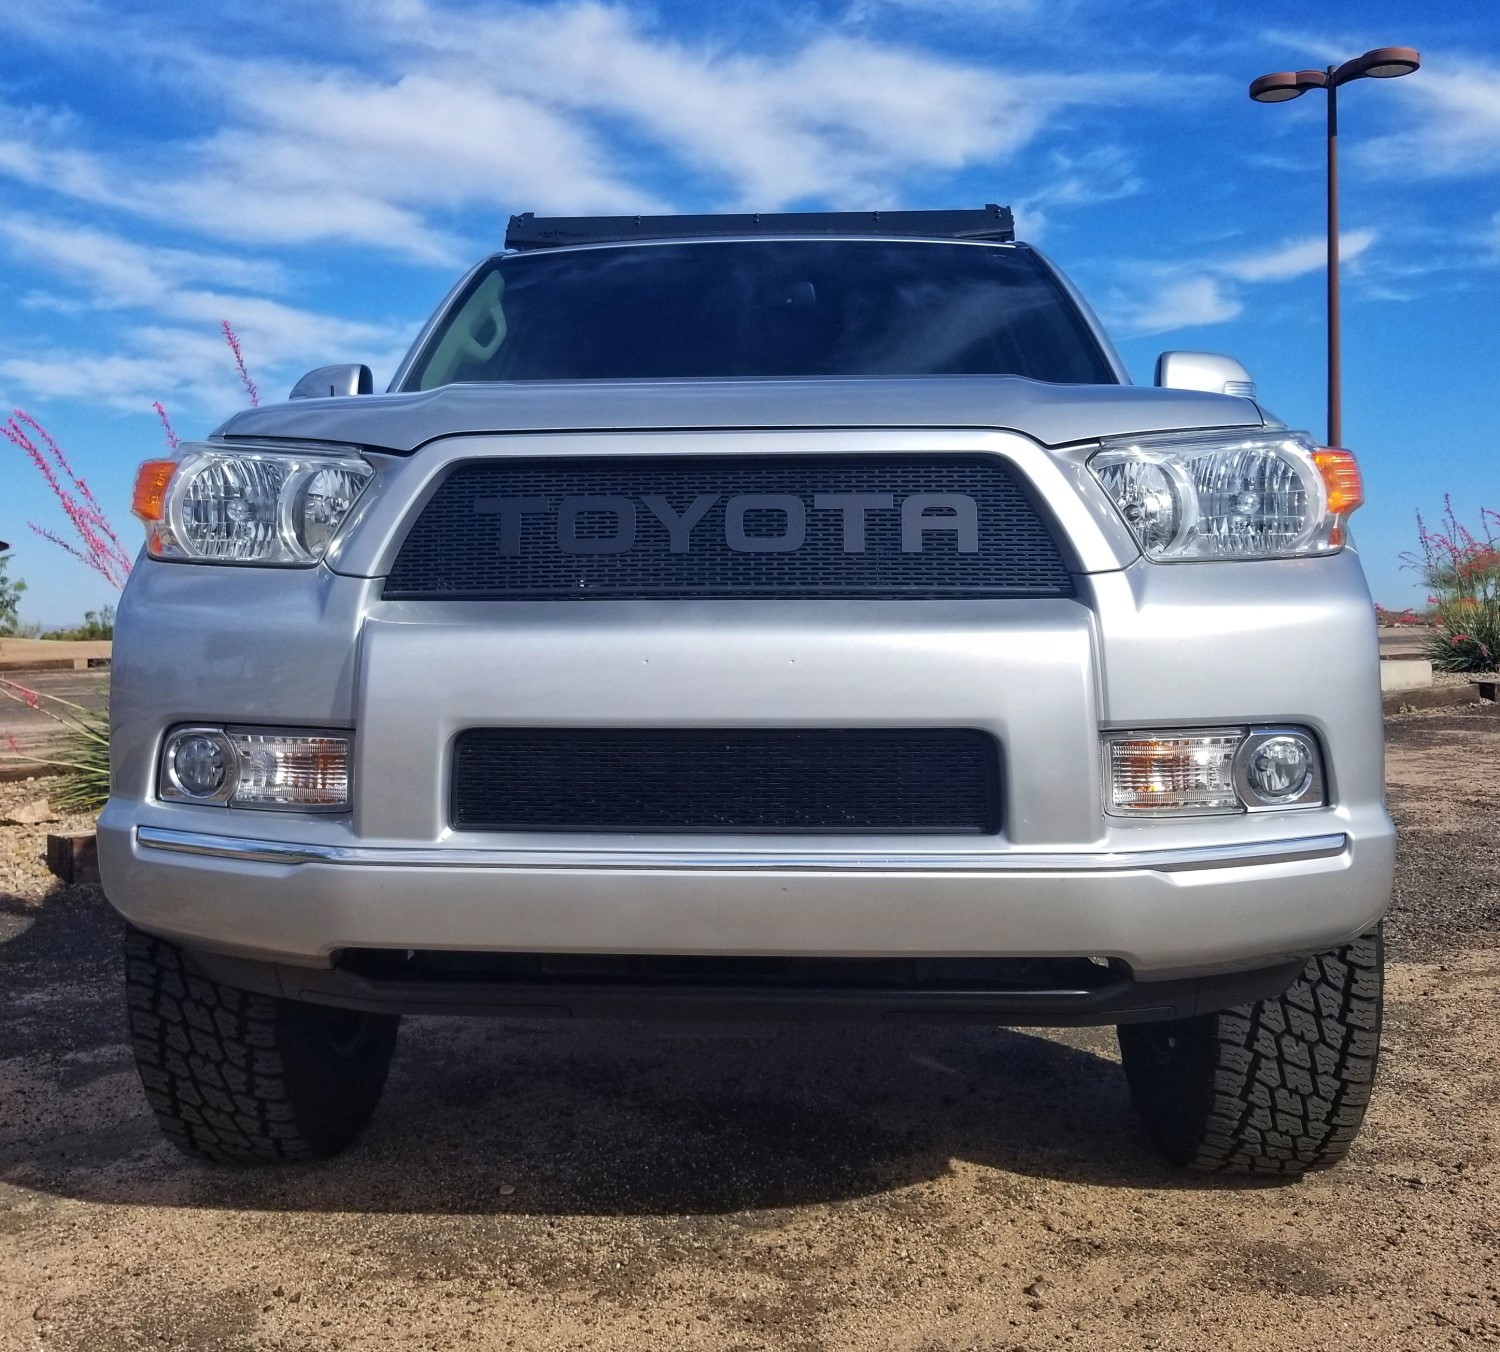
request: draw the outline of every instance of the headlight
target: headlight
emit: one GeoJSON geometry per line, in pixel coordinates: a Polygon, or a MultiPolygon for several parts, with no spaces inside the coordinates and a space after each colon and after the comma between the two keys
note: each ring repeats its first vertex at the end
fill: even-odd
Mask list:
{"type": "Polygon", "coordinates": [[[1345,519],[1364,501],[1357,465],[1349,451],[1318,447],[1305,433],[1259,433],[1250,435],[1204,434],[1159,436],[1106,441],[1088,465],[1113,500],[1147,558],[1158,561],[1297,557],[1335,552],[1345,544],[1345,519]]]}
{"type": "Polygon", "coordinates": [[[344,448],[310,446],[291,449],[221,443],[184,443],[176,461],[149,461],[140,468],[132,509],[146,523],[148,552],[156,558],[248,564],[306,566],[320,561],[338,528],[375,471],[367,461],[344,448]]]}

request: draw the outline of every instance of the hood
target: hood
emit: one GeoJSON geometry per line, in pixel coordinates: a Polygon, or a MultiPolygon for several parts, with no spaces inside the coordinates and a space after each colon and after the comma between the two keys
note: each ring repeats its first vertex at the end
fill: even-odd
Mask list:
{"type": "Polygon", "coordinates": [[[1049,446],[1151,432],[1222,427],[1259,427],[1265,422],[1255,402],[1245,398],[1142,386],[1060,385],[1007,376],[915,377],[456,384],[425,392],[304,400],[243,411],[218,428],[218,436],[332,441],[405,454],[443,436],[507,432],[888,427],[968,427],[1017,431],[1049,446]]]}

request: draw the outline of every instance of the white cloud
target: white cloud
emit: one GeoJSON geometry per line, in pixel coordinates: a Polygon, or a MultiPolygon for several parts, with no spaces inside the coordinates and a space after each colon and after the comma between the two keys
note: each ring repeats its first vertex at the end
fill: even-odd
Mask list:
{"type": "Polygon", "coordinates": [[[509,89],[583,115],[617,120],[717,183],[724,206],[773,209],[809,199],[856,207],[890,205],[891,179],[912,170],[948,170],[1007,159],[1066,107],[1109,104],[1161,89],[1148,75],[1126,90],[1112,77],[1037,71],[1017,74],[949,60],[919,49],[821,31],[787,51],[747,54],[694,46],[648,31],[625,10],[588,2],[552,8],[458,12],[421,0],[389,0],[385,5],[361,6],[377,34],[409,53],[412,42],[423,44],[448,78],[501,71],[509,89]]]}
{"type": "MultiPolygon", "coordinates": [[[[1069,109],[1183,95],[1182,88],[1141,72],[1124,82],[1111,73],[994,70],[913,47],[876,42],[827,25],[787,39],[782,49],[747,52],[682,41],[653,30],[636,14],[588,0],[543,8],[512,3],[479,10],[419,0],[349,0],[331,26],[335,39],[361,45],[363,57],[302,64],[178,47],[152,69],[194,92],[210,89],[224,110],[221,125],[208,136],[115,158],[89,148],[76,124],[0,107],[0,172],[40,189],[186,228],[215,240],[276,244],[343,240],[452,266],[476,250],[453,234],[460,213],[496,209],[495,241],[504,207],[563,213],[670,210],[664,195],[641,186],[640,160],[724,207],[772,210],[801,203],[863,208],[898,205],[891,185],[904,179],[1004,163],[1069,109]]],[[[110,27],[118,56],[148,46],[155,61],[157,35],[127,23],[110,27]]]]}
{"type": "Polygon", "coordinates": [[[242,288],[285,284],[280,268],[245,258],[141,245],[94,228],[32,217],[0,218],[0,236],[15,254],[51,272],[68,294],[42,293],[32,301],[61,312],[118,311],[130,316],[110,336],[116,350],[107,356],[62,347],[35,349],[0,359],[0,373],[39,398],[85,398],[140,412],[158,398],[216,410],[238,402],[233,369],[219,329],[220,321],[230,319],[243,343],[254,372],[270,383],[312,364],[359,357],[388,369],[402,350],[411,326],[353,321],[292,306],[242,288]]]}
{"type": "MultiPolygon", "coordinates": [[[[1254,252],[1217,265],[1216,270],[1234,279],[1245,282],[1279,281],[1292,279],[1326,267],[1327,236],[1319,235],[1293,241],[1271,250],[1254,252]]],[[[1376,231],[1363,229],[1339,234],[1340,258],[1347,263],[1363,254],[1376,239],[1376,231]]]]}
{"type": "Polygon", "coordinates": [[[1018,236],[1029,241],[1038,241],[1048,228],[1052,212],[1058,207],[1077,207],[1117,200],[1134,195],[1142,189],[1143,183],[1130,153],[1120,146],[1101,146],[1076,155],[1057,152],[1050,156],[1052,175],[1014,202],[1018,236]]]}
{"type": "Polygon", "coordinates": [[[1227,293],[1222,279],[1206,275],[1198,275],[1165,280],[1145,294],[1127,298],[1116,295],[1108,309],[1115,325],[1123,332],[1135,337],[1224,322],[1234,318],[1243,311],[1243,302],[1227,293]]]}
{"type": "Polygon", "coordinates": [[[1391,93],[1401,99],[1401,130],[1366,141],[1354,151],[1357,162],[1388,173],[1419,177],[1470,176],[1487,174],[1500,167],[1500,65],[1447,61],[1442,68],[1394,83],[1391,93]]]}
{"type": "Polygon", "coordinates": [[[976,18],[1013,20],[1032,16],[1050,7],[1045,0],[870,0],[853,6],[846,17],[851,20],[861,19],[881,8],[915,11],[924,14],[970,21],[976,18]]]}
{"type": "Polygon", "coordinates": [[[209,253],[143,245],[92,227],[79,227],[25,215],[0,219],[0,235],[19,256],[43,265],[74,285],[88,288],[95,304],[104,307],[156,304],[163,292],[186,282],[210,279],[221,286],[274,290],[287,284],[281,266],[224,253],[209,253]]]}
{"type": "MultiPolygon", "coordinates": [[[[1123,334],[1141,336],[1224,322],[1243,313],[1245,286],[1288,281],[1326,267],[1326,236],[1308,236],[1272,248],[1224,258],[1139,266],[1131,285],[1116,288],[1104,309],[1123,334]]],[[[1377,232],[1368,228],[1340,234],[1341,257],[1347,261],[1359,258],[1376,240],[1377,232]]]]}

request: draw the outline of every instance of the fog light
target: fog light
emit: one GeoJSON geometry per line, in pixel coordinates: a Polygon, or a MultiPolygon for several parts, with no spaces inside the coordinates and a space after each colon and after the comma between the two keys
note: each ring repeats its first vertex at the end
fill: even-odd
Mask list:
{"type": "Polygon", "coordinates": [[[178,731],[169,738],[164,750],[161,789],[163,798],[212,803],[225,801],[234,793],[237,753],[223,732],[217,729],[191,728],[178,731]]]}
{"type": "Polygon", "coordinates": [[[1254,729],[1247,737],[1237,758],[1236,779],[1249,808],[1318,805],[1324,801],[1321,766],[1317,747],[1310,734],[1292,729],[1254,729]]]}
{"type": "Polygon", "coordinates": [[[164,743],[159,781],[160,796],[167,800],[275,810],[344,811],[349,805],[351,738],[347,733],[285,730],[189,727],[173,731],[164,743]]]}
{"type": "Polygon", "coordinates": [[[1109,811],[1116,815],[1169,815],[1237,812],[1243,808],[1234,783],[1234,760],[1244,735],[1242,729],[1213,729],[1195,733],[1111,734],[1106,740],[1109,781],[1109,811]]]}

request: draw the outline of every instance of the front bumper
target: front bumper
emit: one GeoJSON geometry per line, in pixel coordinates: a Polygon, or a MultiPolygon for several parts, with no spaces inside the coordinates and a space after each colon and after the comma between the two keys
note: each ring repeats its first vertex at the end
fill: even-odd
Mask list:
{"type": "Polygon", "coordinates": [[[124,806],[112,803],[100,821],[101,860],[112,898],[133,924],[192,946],[300,967],[327,967],[345,950],[442,950],[535,953],[904,956],[1097,956],[1114,960],[1141,981],[1168,981],[1270,966],[1342,944],[1376,923],[1385,905],[1395,844],[1388,819],[1351,823],[1336,812],[1301,814],[1302,834],[1201,846],[1120,850],[899,853],[895,851],[635,850],[367,847],[242,837],[134,823],[124,806]]]}

